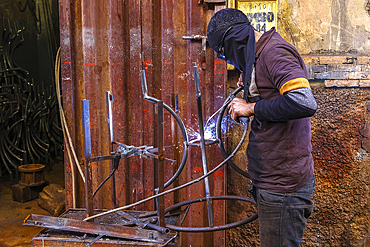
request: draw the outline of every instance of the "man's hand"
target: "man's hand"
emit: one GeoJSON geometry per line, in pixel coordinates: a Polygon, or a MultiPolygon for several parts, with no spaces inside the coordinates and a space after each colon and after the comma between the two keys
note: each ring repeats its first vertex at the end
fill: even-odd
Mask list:
{"type": "Polygon", "coordinates": [[[237,83],[237,86],[243,86],[242,75],[242,73],[240,73],[240,75],[239,79],[237,83]]]}
{"type": "Polygon", "coordinates": [[[229,111],[228,111],[231,116],[232,119],[236,121],[238,117],[249,117],[253,115],[254,115],[254,107],[256,103],[247,103],[244,99],[238,98],[234,98],[228,107],[229,107],[229,111]]]}

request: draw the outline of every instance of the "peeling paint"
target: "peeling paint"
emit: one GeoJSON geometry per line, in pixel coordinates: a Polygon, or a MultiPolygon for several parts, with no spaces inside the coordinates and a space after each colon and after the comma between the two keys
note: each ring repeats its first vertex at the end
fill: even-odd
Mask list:
{"type": "Polygon", "coordinates": [[[95,38],[94,29],[89,27],[83,26],[82,29],[82,36],[83,42],[85,47],[95,47],[95,38]]]}
{"type": "Polygon", "coordinates": [[[180,78],[178,79],[184,80],[191,75],[191,72],[189,71],[185,72],[187,73],[183,73],[177,77],[180,78]]]}

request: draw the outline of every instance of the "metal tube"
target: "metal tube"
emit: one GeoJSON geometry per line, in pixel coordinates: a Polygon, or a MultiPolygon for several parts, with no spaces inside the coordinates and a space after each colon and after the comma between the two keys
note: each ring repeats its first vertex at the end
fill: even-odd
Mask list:
{"type": "MultiPolygon", "coordinates": [[[[171,127],[172,133],[173,153],[173,159],[177,161],[173,164],[173,174],[175,174],[179,167],[180,153],[179,145],[178,126],[173,116],[171,116],[171,127]]],[[[176,93],[171,93],[171,106],[174,110],[177,115],[178,113],[178,94],[176,93]]],[[[175,191],[177,192],[174,192],[174,203],[176,203],[180,202],[180,195],[179,191],[175,191]]],[[[179,179],[176,179],[173,186],[176,187],[179,185],[179,179]]]]}
{"type": "Polygon", "coordinates": [[[93,205],[92,181],[92,177],[90,164],[91,156],[91,139],[90,122],[89,105],[89,101],[85,99],[81,100],[82,119],[83,135],[84,151],[85,179],[85,195],[86,213],[87,217],[89,217],[93,215],[94,208],[93,205]]]}
{"type": "MultiPolygon", "coordinates": [[[[197,105],[198,117],[199,128],[200,142],[202,161],[203,169],[203,173],[204,175],[208,173],[207,156],[206,152],[206,148],[204,136],[204,126],[203,121],[202,110],[201,93],[200,89],[199,74],[198,67],[195,62],[194,64],[193,62],[193,68],[195,87],[197,105]]],[[[211,195],[209,181],[208,177],[205,177],[204,181],[206,197],[207,199],[207,207],[209,226],[213,228],[214,224],[213,208],[211,195]]]]}
{"type": "MultiPolygon", "coordinates": [[[[163,101],[160,100],[156,106],[157,106],[158,129],[157,128],[158,138],[158,162],[156,163],[158,167],[157,168],[157,176],[158,191],[157,189],[158,194],[163,192],[164,190],[164,135],[163,114],[163,101]]],[[[159,226],[164,227],[165,225],[165,217],[164,213],[165,209],[164,202],[164,196],[160,196],[162,197],[157,198],[157,212],[159,220],[159,226]]]]}
{"type": "MultiPolygon", "coordinates": [[[[109,153],[111,154],[113,151],[113,117],[112,108],[113,96],[111,92],[109,91],[106,92],[107,112],[107,118],[109,133],[110,138],[109,149],[110,147],[109,153]]],[[[116,201],[116,193],[115,180],[115,176],[116,175],[112,174],[111,181],[111,193],[112,207],[116,207],[117,206],[116,201]]],[[[110,168],[112,172],[114,170],[113,161],[110,161],[110,168]]]]}

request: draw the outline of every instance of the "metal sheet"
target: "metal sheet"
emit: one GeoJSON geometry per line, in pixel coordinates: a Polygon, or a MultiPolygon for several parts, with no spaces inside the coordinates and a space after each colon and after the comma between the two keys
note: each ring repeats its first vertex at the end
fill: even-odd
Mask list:
{"type": "Polygon", "coordinates": [[[43,227],[65,231],[69,231],[86,233],[120,238],[142,241],[156,243],[161,243],[163,244],[169,240],[175,235],[174,233],[168,234],[161,233],[157,231],[128,227],[117,225],[107,224],[103,224],[79,220],[56,217],[37,215],[32,215],[33,221],[28,219],[25,225],[32,225],[36,226],[43,227]]]}
{"type": "MultiPolygon", "coordinates": [[[[81,99],[90,100],[91,135],[92,139],[92,157],[108,154],[110,149],[110,134],[107,122],[106,91],[111,91],[114,98],[112,106],[114,140],[130,145],[153,145],[157,144],[154,107],[152,103],[143,100],[140,81],[140,69],[146,69],[149,93],[171,106],[171,93],[178,93],[178,111],[187,128],[198,129],[196,101],[192,73],[192,62],[196,62],[200,69],[200,81],[203,100],[203,113],[206,120],[222,103],[225,93],[224,83],[226,75],[225,63],[215,58],[213,51],[207,46],[204,54],[201,40],[183,40],[181,36],[206,35],[206,26],[212,14],[224,6],[218,5],[212,9],[208,8],[209,4],[191,0],[139,0],[108,0],[59,0],[62,58],[62,77],[63,103],[68,124],[80,163],[83,157],[81,110],[80,105],[81,99]]],[[[154,194],[154,161],[133,157],[121,160],[115,178],[116,192],[116,204],[121,207],[154,194]]],[[[224,233],[215,232],[202,234],[183,234],[181,245],[224,246],[224,233]]],[[[202,175],[200,148],[191,147],[187,164],[179,179],[180,185],[202,175]]],[[[205,205],[194,205],[184,224],[208,226],[207,209],[205,205]]],[[[93,189],[109,174],[110,168],[109,161],[92,163],[93,189]]],[[[94,204],[96,208],[112,208],[110,183],[106,183],[95,197],[94,204]]],[[[204,196],[204,183],[199,183],[181,190],[177,200],[181,201],[204,196]]],[[[212,196],[225,194],[223,169],[209,178],[212,196]]],[[[66,191],[67,209],[72,206],[72,178],[70,163],[66,157],[66,191]]],[[[164,146],[172,146],[171,117],[165,110],[164,115],[164,146]]],[[[216,146],[207,147],[207,159],[211,169],[223,160],[216,146]]],[[[224,202],[216,202],[214,210],[215,218],[215,225],[225,223],[224,202]]],[[[82,181],[79,177],[77,185],[77,207],[84,207],[83,193],[84,189],[82,181]]],[[[135,207],[136,210],[154,210],[156,204],[152,201],[135,207]]],[[[171,177],[173,170],[172,163],[165,162],[165,182],[171,177]]],[[[174,194],[165,195],[165,207],[174,203],[174,194]]],[[[166,150],[164,155],[172,159],[173,150],[166,150]]],[[[182,142],[178,150],[182,150],[182,142]]]]}

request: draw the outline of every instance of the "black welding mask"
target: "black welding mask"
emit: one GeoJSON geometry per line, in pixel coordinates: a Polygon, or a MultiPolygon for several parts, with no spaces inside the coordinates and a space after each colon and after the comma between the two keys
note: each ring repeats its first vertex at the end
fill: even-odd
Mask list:
{"type": "Polygon", "coordinates": [[[207,34],[209,44],[212,49],[217,52],[217,57],[224,60],[230,64],[234,65],[238,69],[243,72],[243,77],[242,77],[245,89],[248,93],[254,61],[255,63],[255,42],[254,29],[250,24],[250,22],[246,15],[241,11],[236,9],[222,9],[214,14],[208,25],[207,34]]]}

